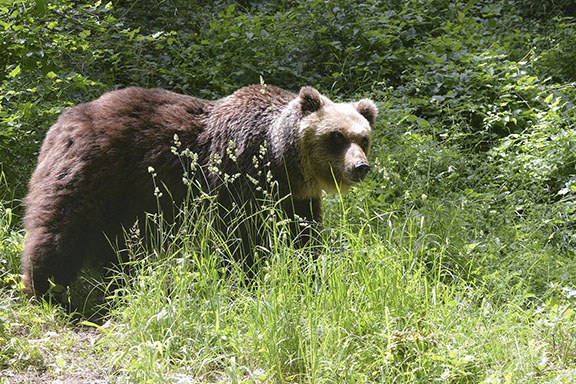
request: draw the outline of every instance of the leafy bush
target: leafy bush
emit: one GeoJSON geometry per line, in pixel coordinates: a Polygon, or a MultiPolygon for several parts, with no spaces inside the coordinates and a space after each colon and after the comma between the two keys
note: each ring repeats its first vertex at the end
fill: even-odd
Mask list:
{"type": "Polygon", "coordinates": [[[544,76],[549,76],[559,82],[572,82],[576,81],[576,70],[572,64],[576,59],[576,32],[574,27],[576,23],[574,18],[556,18],[549,27],[555,39],[542,39],[539,45],[542,46],[543,51],[537,67],[544,76]]]}
{"type": "Polygon", "coordinates": [[[96,42],[109,40],[109,27],[114,24],[114,19],[107,16],[108,12],[104,7],[85,5],[78,7],[72,2],[60,2],[56,5],[49,5],[45,2],[16,1],[10,6],[0,6],[1,26],[4,30],[0,37],[0,44],[3,48],[0,69],[0,145],[4,149],[0,154],[0,163],[11,165],[3,168],[10,185],[21,196],[25,188],[24,184],[34,164],[34,155],[45,132],[65,106],[96,96],[103,88],[100,81],[107,81],[106,77],[102,77],[104,64],[99,60],[105,52],[93,48],[96,42]]]}
{"type": "Polygon", "coordinates": [[[432,129],[438,138],[451,141],[463,148],[489,149],[502,137],[512,133],[519,134],[534,121],[539,110],[545,108],[546,82],[533,67],[563,79],[572,79],[570,63],[572,20],[562,18],[553,31],[561,45],[545,46],[550,39],[521,28],[522,23],[543,31],[549,26],[521,15],[515,2],[470,1],[462,4],[443,0],[424,2],[416,0],[359,3],[353,5],[344,1],[273,2],[269,3],[214,1],[203,5],[180,0],[169,2],[141,0],[136,2],[123,2],[86,4],[68,1],[49,4],[45,1],[18,1],[1,7],[3,33],[0,37],[0,45],[5,53],[1,59],[0,140],[13,167],[4,170],[20,197],[32,165],[30,161],[45,131],[64,107],[96,97],[105,90],[128,85],[159,86],[210,98],[222,96],[247,83],[258,83],[261,76],[269,83],[293,89],[307,83],[343,97],[370,92],[377,94],[390,86],[394,88],[409,119],[417,118],[424,132],[432,129]],[[535,51],[530,55],[532,40],[543,55],[535,51]]]}

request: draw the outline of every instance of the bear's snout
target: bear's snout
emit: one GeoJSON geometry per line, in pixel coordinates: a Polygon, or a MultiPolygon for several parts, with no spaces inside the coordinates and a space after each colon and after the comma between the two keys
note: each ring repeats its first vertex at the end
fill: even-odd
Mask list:
{"type": "Polygon", "coordinates": [[[355,163],[353,171],[354,181],[360,181],[364,179],[368,173],[370,169],[370,165],[365,161],[362,160],[355,163]]]}

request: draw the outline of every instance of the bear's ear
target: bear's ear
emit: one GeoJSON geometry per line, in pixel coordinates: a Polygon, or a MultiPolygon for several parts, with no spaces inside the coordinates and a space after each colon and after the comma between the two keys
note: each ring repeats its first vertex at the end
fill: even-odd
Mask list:
{"type": "Polygon", "coordinates": [[[321,94],[313,87],[302,87],[299,93],[300,102],[302,113],[307,114],[312,113],[318,111],[321,107],[323,103],[321,94]]]}
{"type": "Polygon", "coordinates": [[[373,126],[378,114],[378,110],[374,102],[368,99],[362,99],[355,104],[356,109],[362,116],[366,118],[370,125],[373,126]]]}

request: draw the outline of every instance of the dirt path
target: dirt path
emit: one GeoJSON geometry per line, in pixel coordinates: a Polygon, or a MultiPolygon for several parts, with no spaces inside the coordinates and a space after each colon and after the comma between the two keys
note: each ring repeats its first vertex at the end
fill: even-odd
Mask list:
{"type": "Polygon", "coordinates": [[[26,357],[26,351],[22,351],[22,355],[16,357],[27,362],[25,367],[9,367],[0,371],[0,384],[9,384],[39,383],[48,384],[112,383],[119,382],[118,375],[114,374],[112,369],[102,359],[101,347],[98,342],[101,337],[101,331],[95,328],[83,327],[79,326],[74,328],[70,327],[58,332],[50,330],[46,331],[43,338],[27,340],[28,345],[31,349],[26,357]]]}

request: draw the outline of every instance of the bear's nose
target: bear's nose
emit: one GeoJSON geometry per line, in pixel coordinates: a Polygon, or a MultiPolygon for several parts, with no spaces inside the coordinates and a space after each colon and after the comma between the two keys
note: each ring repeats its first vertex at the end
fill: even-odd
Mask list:
{"type": "Polygon", "coordinates": [[[360,161],[355,164],[354,171],[354,175],[357,181],[361,180],[366,176],[370,169],[370,165],[366,162],[364,161],[360,161]]]}

